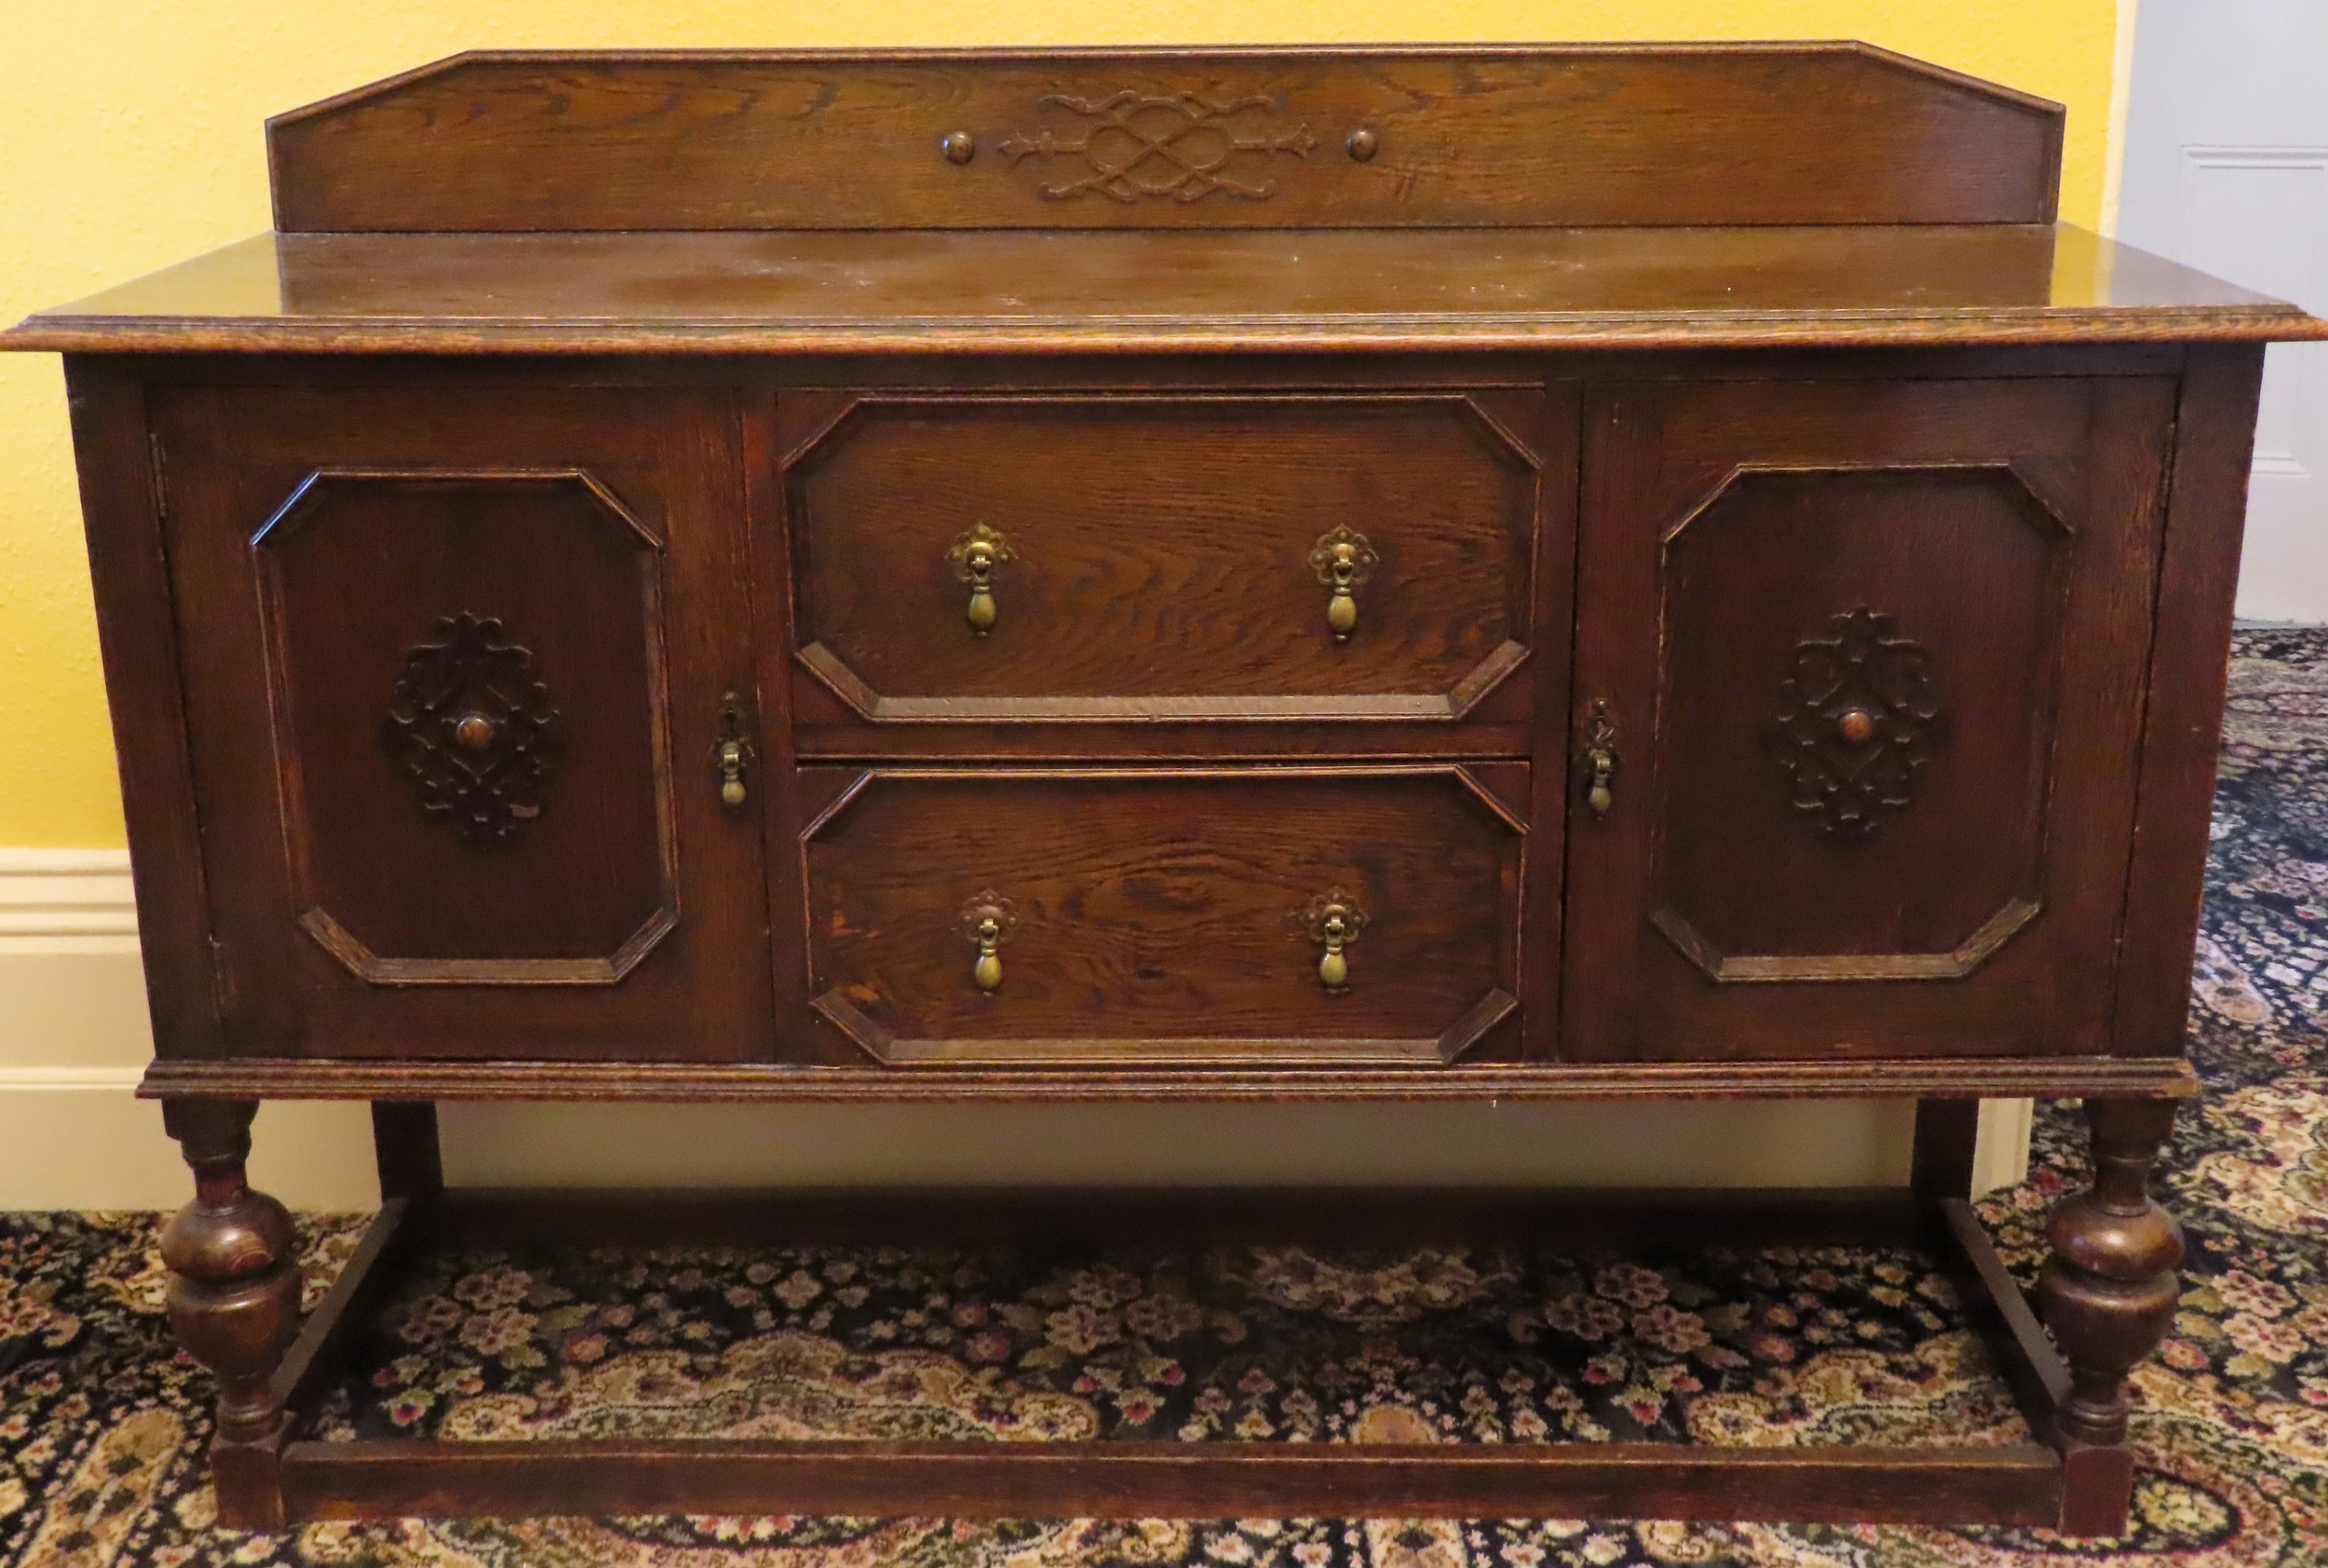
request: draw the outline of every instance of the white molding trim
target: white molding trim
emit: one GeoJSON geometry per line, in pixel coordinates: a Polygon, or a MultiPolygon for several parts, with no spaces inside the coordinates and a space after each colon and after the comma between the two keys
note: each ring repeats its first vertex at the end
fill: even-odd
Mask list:
{"type": "Polygon", "coordinates": [[[128,851],[104,849],[0,847],[0,953],[136,952],[136,913],[128,851]]]}
{"type": "Polygon", "coordinates": [[[0,1067],[0,1094],[49,1091],[88,1092],[132,1092],[142,1079],[143,1068],[133,1066],[79,1067],[45,1065],[34,1067],[0,1067]]]}

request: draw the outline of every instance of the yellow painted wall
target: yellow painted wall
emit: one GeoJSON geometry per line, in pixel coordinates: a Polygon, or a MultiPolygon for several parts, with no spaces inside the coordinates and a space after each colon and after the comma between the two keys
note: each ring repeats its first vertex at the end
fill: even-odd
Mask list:
{"type": "MultiPolygon", "coordinates": [[[[8,91],[0,95],[0,316],[11,320],[268,226],[261,122],[266,115],[468,47],[928,45],[1317,41],[1594,40],[1857,37],[2063,101],[2070,108],[2062,209],[2070,222],[2095,224],[2104,207],[2120,0],[1343,0],[1330,7],[1287,0],[1205,6],[1154,0],[881,0],[791,6],[734,0],[78,0],[12,9],[8,91]]],[[[0,845],[115,846],[124,842],[55,358],[0,356],[0,845]]]]}

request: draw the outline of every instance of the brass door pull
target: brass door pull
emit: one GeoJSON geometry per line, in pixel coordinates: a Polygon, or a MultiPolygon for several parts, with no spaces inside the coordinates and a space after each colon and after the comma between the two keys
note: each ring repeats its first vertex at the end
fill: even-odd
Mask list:
{"type": "Polygon", "coordinates": [[[974,895],[960,912],[960,925],[965,936],[978,948],[972,970],[972,980],[982,992],[990,994],[998,990],[1004,977],[997,949],[1019,922],[1011,903],[991,888],[974,895]]]}
{"type": "Polygon", "coordinates": [[[743,805],[747,798],[746,777],[756,764],[756,753],[744,736],[744,721],[739,700],[734,692],[723,696],[717,739],[711,754],[719,780],[719,793],[723,806],[732,811],[743,805]]]}
{"type": "Polygon", "coordinates": [[[993,590],[995,572],[1000,565],[1015,559],[1006,536],[982,521],[956,538],[947,554],[959,580],[968,585],[971,590],[965,617],[975,635],[984,636],[995,623],[997,611],[993,590]]]}
{"type": "Polygon", "coordinates": [[[1358,608],[1353,590],[1368,579],[1380,559],[1363,534],[1341,524],[1320,538],[1307,560],[1319,581],[1331,588],[1326,619],[1336,642],[1347,641],[1357,625],[1358,608]]]}
{"type": "Polygon", "coordinates": [[[1295,914],[1296,922],[1324,951],[1318,966],[1318,977],[1328,994],[1340,994],[1348,988],[1349,969],[1345,949],[1359,937],[1369,918],[1358,906],[1354,897],[1335,885],[1314,899],[1295,914]]]}
{"type": "Polygon", "coordinates": [[[1589,771],[1586,803],[1596,817],[1606,817],[1613,805],[1612,780],[1619,761],[1615,748],[1616,729],[1608,715],[1608,703],[1604,699],[1595,699],[1592,709],[1592,719],[1584,756],[1589,771]]]}

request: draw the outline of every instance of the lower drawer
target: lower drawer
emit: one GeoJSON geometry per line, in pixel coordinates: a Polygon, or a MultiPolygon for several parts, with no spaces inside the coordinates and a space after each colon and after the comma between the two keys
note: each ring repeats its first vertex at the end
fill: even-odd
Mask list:
{"type": "Polygon", "coordinates": [[[1498,765],[1355,768],[918,770],[803,769],[804,792],[823,804],[802,835],[812,1006],[874,1059],[890,1064],[1298,1061],[1441,1063],[1453,1061],[1517,1012],[1527,767],[1498,765]]]}

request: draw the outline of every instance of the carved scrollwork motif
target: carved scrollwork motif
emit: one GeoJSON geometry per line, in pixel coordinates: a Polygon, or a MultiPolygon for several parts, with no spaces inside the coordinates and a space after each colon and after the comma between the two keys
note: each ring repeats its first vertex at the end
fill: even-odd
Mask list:
{"type": "Polygon", "coordinates": [[[1320,144],[1305,124],[1287,131],[1242,131],[1224,122],[1247,111],[1270,107],[1271,100],[1259,95],[1220,104],[1192,94],[1153,98],[1128,88],[1098,101],[1049,93],[1038,104],[1057,105],[1098,122],[1079,137],[1063,138],[1049,130],[1009,133],[995,150],[1014,167],[1028,157],[1080,157],[1090,172],[1079,178],[1041,188],[1045,197],[1061,200],[1093,191],[1128,205],[1154,197],[1193,203],[1216,191],[1245,199],[1265,200],[1277,191],[1274,180],[1250,181],[1228,172],[1238,155],[1306,158],[1320,144]]]}
{"type": "Polygon", "coordinates": [[[1885,813],[1901,811],[1913,801],[1916,772],[1946,730],[1947,719],[1927,669],[1927,651],[1917,642],[1894,637],[1892,618],[1863,606],[1833,617],[1834,637],[1799,643],[1781,688],[1784,699],[1772,723],[1771,738],[1779,762],[1791,777],[1794,808],[1820,816],[1822,829],[1842,837],[1866,837],[1877,831],[1885,813]]]}
{"type": "Polygon", "coordinates": [[[412,648],[381,727],[382,740],[409,778],[424,812],[451,819],[465,842],[482,845],[499,842],[539,815],[563,741],[563,717],[550,700],[530,651],[512,641],[502,620],[467,613],[439,620],[435,641],[412,648]]]}

